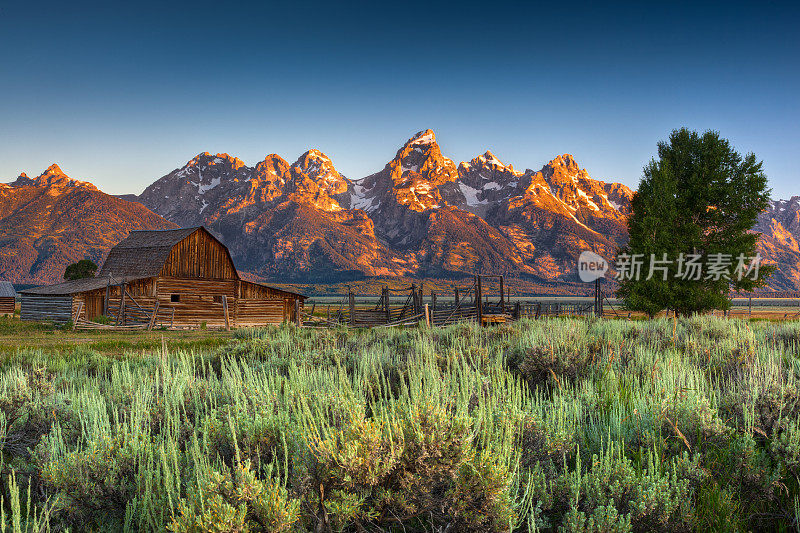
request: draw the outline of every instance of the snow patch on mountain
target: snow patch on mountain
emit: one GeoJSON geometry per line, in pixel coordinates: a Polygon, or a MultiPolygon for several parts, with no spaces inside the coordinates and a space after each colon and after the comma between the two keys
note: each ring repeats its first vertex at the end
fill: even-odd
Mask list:
{"type": "Polygon", "coordinates": [[[193,185],[197,186],[199,195],[204,195],[206,192],[215,188],[221,183],[221,177],[217,176],[211,180],[211,183],[207,185],[199,182],[192,182],[193,185]]]}
{"type": "Polygon", "coordinates": [[[368,196],[367,189],[363,186],[359,184],[354,184],[354,191],[350,197],[350,209],[360,209],[368,213],[377,209],[380,205],[380,201],[375,196],[368,196]]]}
{"type": "Polygon", "coordinates": [[[480,205],[487,205],[489,202],[486,200],[479,200],[477,196],[480,190],[469,186],[462,182],[459,182],[458,185],[461,191],[465,198],[466,204],[471,207],[476,207],[480,205]]]}
{"type": "Polygon", "coordinates": [[[429,130],[422,132],[412,139],[412,145],[419,145],[432,144],[435,140],[435,136],[433,132],[429,130]]]}
{"type": "Polygon", "coordinates": [[[598,205],[593,201],[591,199],[586,192],[581,189],[577,189],[578,193],[579,196],[584,199],[584,200],[591,209],[596,211],[600,211],[600,209],[598,205]]]}

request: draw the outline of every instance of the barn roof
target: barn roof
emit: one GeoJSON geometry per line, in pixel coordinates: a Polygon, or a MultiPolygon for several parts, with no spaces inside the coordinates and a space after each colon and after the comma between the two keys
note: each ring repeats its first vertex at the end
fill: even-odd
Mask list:
{"type": "MultiPolygon", "coordinates": [[[[64,282],[54,285],[31,288],[19,292],[25,294],[56,295],[67,295],[105,288],[109,282],[110,275],[112,285],[143,279],[155,277],[159,275],[173,247],[198,230],[207,231],[202,226],[167,230],[132,230],[127,237],[111,249],[105,262],[96,277],[64,282]]],[[[295,295],[305,299],[306,297],[298,293],[261,284],[255,283],[287,295],[295,295]]],[[[225,246],[226,253],[230,259],[230,253],[225,246]]]]}
{"type": "MultiPolygon", "coordinates": [[[[68,295],[104,288],[109,284],[109,277],[94,277],[68,281],[54,285],[35,287],[20,291],[20,294],[49,295],[68,295]]],[[[111,284],[118,284],[122,282],[129,282],[140,278],[133,278],[127,277],[125,278],[116,278],[111,281],[111,284]]]]}
{"type": "Polygon", "coordinates": [[[0,297],[9,297],[13,298],[16,297],[16,292],[12,283],[8,281],[0,281],[0,297]]]}
{"type": "Polygon", "coordinates": [[[109,275],[141,278],[158,276],[173,247],[184,239],[202,228],[197,227],[169,230],[131,231],[128,237],[112,248],[97,277],[104,277],[109,275]]]}

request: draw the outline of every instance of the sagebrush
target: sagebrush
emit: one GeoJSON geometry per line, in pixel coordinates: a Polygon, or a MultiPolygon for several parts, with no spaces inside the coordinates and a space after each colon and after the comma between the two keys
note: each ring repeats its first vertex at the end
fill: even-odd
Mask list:
{"type": "Polygon", "coordinates": [[[800,459],[800,326],[697,318],[677,321],[544,320],[491,328],[462,324],[443,329],[319,330],[287,326],[241,331],[227,345],[188,352],[163,349],[111,358],[79,347],[72,353],[51,353],[24,349],[5,360],[0,377],[0,478],[2,531],[167,531],[179,532],[304,531],[626,531],[795,530],[798,526],[800,459]]]}

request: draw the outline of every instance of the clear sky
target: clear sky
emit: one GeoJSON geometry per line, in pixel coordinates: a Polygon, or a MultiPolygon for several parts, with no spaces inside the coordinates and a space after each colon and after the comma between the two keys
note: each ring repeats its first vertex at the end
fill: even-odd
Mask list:
{"type": "Polygon", "coordinates": [[[519,168],[538,168],[558,154],[571,152],[593,177],[637,185],[643,167],[672,128],[717,129],[742,152],[753,151],[763,160],[776,198],[800,195],[800,103],[800,9],[797,3],[676,2],[605,5],[601,3],[463,2],[254,2],[250,3],[36,2],[0,2],[0,181],[10,181],[22,170],[35,177],[54,161],[73,178],[90,180],[108,193],[137,192],[202,151],[231,153],[251,165],[275,152],[291,162],[311,146],[328,153],[339,171],[355,180],[382,168],[405,140],[418,130],[433,128],[445,154],[459,162],[491,149],[500,159],[519,168]]]}

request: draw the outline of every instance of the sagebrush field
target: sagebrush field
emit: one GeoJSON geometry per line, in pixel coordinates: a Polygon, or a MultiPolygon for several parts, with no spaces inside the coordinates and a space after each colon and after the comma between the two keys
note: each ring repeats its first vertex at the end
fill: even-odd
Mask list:
{"type": "Polygon", "coordinates": [[[57,351],[45,345],[26,349],[24,334],[15,353],[4,350],[0,383],[0,444],[2,448],[3,531],[438,531],[695,531],[796,530],[800,516],[800,325],[699,318],[676,321],[543,320],[493,328],[457,325],[442,329],[319,330],[288,327],[240,331],[220,345],[206,341],[172,347],[166,338],[161,347],[106,353],[78,345],[57,351]]]}

